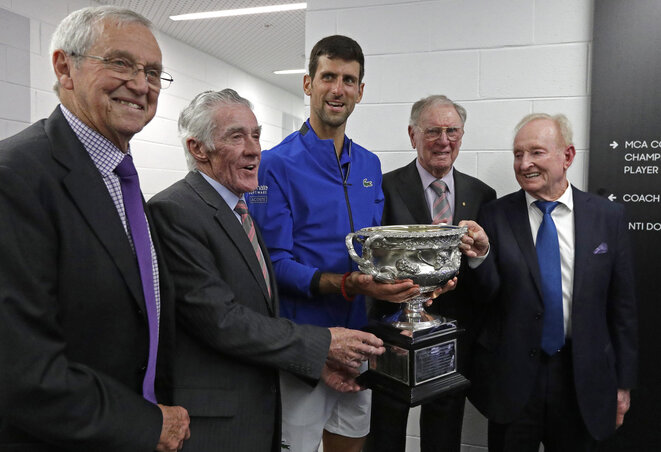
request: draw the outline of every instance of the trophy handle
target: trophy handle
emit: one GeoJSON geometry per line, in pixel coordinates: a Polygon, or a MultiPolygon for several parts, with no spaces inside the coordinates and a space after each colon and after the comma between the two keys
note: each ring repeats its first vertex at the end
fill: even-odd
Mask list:
{"type": "Polygon", "coordinates": [[[371,258],[371,250],[369,246],[376,238],[381,239],[380,235],[376,234],[367,238],[363,245],[363,255],[367,257],[358,256],[353,245],[353,240],[362,241],[357,236],[357,234],[352,232],[347,235],[345,239],[345,243],[351,258],[354,261],[358,264],[361,271],[374,277],[378,275],[379,273],[372,262],[367,258],[371,258]]]}

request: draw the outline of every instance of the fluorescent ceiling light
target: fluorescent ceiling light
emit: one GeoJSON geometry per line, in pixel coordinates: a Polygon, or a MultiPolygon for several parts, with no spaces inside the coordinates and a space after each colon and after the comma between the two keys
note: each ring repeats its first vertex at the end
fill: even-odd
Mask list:
{"type": "Polygon", "coordinates": [[[279,70],[273,71],[273,73],[279,75],[298,74],[302,74],[306,73],[306,69],[290,69],[288,70],[279,70]]]}
{"type": "Polygon", "coordinates": [[[286,4],[257,7],[237,9],[204,12],[179,15],[169,17],[170,19],[175,21],[186,20],[192,20],[225,17],[255,14],[305,9],[307,7],[307,3],[294,3],[292,4],[286,4]]]}

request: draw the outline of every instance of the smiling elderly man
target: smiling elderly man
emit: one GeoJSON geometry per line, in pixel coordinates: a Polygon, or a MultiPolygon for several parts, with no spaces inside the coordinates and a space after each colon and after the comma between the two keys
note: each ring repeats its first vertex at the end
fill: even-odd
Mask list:
{"type": "Polygon", "coordinates": [[[569,185],[567,174],[576,154],[567,117],[535,113],[524,118],[517,127],[513,147],[514,172],[521,189],[483,207],[478,221],[487,233],[491,247],[486,258],[474,271],[478,296],[488,313],[485,326],[475,344],[472,402],[489,418],[489,451],[536,452],[541,442],[549,452],[594,450],[596,441],[608,436],[622,423],[629,406],[629,391],[635,383],[637,368],[637,322],[632,259],[623,206],[569,185]]]}
{"type": "MultiPolygon", "coordinates": [[[[436,224],[444,222],[457,225],[461,220],[475,220],[482,205],[496,198],[496,192],[483,182],[456,169],[454,164],[459,155],[467,117],[466,109],[443,95],[431,95],[414,103],[411,109],[408,130],[411,145],[417,152],[416,159],[405,166],[383,175],[383,188],[385,199],[383,224],[436,224]]],[[[461,445],[461,435],[466,392],[461,390],[422,404],[420,418],[421,452],[459,452],[461,445]]],[[[365,449],[370,452],[404,452],[406,445],[406,429],[409,407],[382,393],[373,392],[373,410],[371,430],[365,449]]],[[[475,336],[476,317],[474,303],[460,275],[456,290],[448,292],[436,300],[427,310],[456,320],[467,331],[458,340],[458,368],[465,376],[469,367],[471,346],[475,336]]],[[[393,313],[393,304],[376,300],[371,314],[378,318],[393,313]]],[[[461,275],[466,272],[466,259],[462,258],[461,275]]]]}
{"type": "Polygon", "coordinates": [[[383,353],[382,341],[370,334],[347,329],[300,325],[279,317],[279,302],[275,275],[259,231],[247,211],[243,193],[257,189],[257,176],[261,155],[260,139],[261,129],[252,111],[250,102],[231,89],[200,93],[180,114],[179,127],[190,172],[185,178],[152,198],[149,203],[164,246],[164,254],[175,284],[177,317],[176,359],[173,386],[174,400],[189,409],[193,436],[186,446],[187,451],[277,452],[281,450],[280,433],[281,414],[279,372],[283,370],[304,378],[312,388],[320,379],[338,391],[351,392],[360,389],[352,380],[352,370],[370,355],[383,353]]]}
{"type": "Polygon", "coordinates": [[[137,176],[130,153],[129,140],[154,117],[160,91],[173,80],[162,69],[161,52],[145,18],[129,10],[107,7],[79,9],[65,18],[55,30],[51,44],[52,62],[57,81],[55,88],[61,103],[49,117],[0,143],[0,347],[0,450],[40,452],[51,451],[175,451],[190,434],[186,409],[163,405],[169,398],[162,383],[167,380],[173,317],[171,295],[161,262],[157,239],[144,210],[137,176]]]}

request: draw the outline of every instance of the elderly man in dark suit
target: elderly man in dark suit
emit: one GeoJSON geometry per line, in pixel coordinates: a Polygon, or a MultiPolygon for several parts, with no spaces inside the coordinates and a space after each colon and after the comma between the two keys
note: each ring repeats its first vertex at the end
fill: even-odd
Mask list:
{"type": "Polygon", "coordinates": [[[183,440],[189,435],[187,410],[166,405],[169,396],[161,390],[167,381],[173,317],[171,297],[155,233],[149,229],[151,219],[145,216],[137,175],[130,156],[129,140],[154,117],[160,90],[172,80],[161,67],[161,52],[145,18],[131,11],[112,7],[79,9],[64,19],[55,31],[51,43],[53,67],[57,78],[56,91],[61,102],[51,115],[0,144],[0,318],[0,450],[39,452],[72,451],[173,451],[182,447],[183,440]]]}
{"type": "Polygon", "coordinates": [[[149,203],[164,244],[166,259],[174,278],[176,296],[177,332],[174,400],[188,408],[191,415],[191,428],[195,433],[186,446],[187,451],[223,450],[241,452],[281,450],[279,370],[285,370],[307,380],[313,385],[322,377],[323,383],[343,392],[360,390],[352,379],[352,372],[367,356],[384,352],[381,340],[368,333],[340,328],[326,328],[297,324],[278,316],[278,298],[274,273],[259,231],[246,209],[244,193],[256,190],[258,183],[257,174],[261,156],[260,129],[249,102],[229,88],[219,92],[208,91],[198,95],[180,115],[179,126],[191,171],[185,178],[154,197],[149,203]]]}
{"type": "MultiPolygon", "coordinates": [[[[566,174],[575,157],[569,123],[563,115],[531,114],[519,123],[514,141],[514,171],[521,190],[489,204],[482,209],[478,222],[486,231],[490,248],[486,257],[474,271],[475,285],[488,311],[487,322],[475,345],[473,384],[473,402],[489,418],[489,451],[537,451],[541,442],[547,452],[594,450],[596,441],[608,436],[621,424],[629,406],[629,390],[634,386],[637,370],[637,322],[632,261],[623,206],[577,189],[569,184],[566,174]]],[[[487,248],[484,242],[475,244],[482,256],[487,248]]]]}
{"type": "MultiPolygon", "coordinates": [[[[412,147],[417,150],[417,158],[407,165],[384,175],[383,184],[385,203],[382,223],[386,225],[399,224],[431,224],[442,223],[457,224],[463,220],[476,220],[481,205],[496,198],[495,190],[479,180],[456,170],[453,165],[459,154],[467,115],[466,110],[443,95],[432,95],[416,102],[412,107],[408,129],[412,147]]],[[[420,421],[421,447],[422,452],[443,451],[460,451],[462,424],[466,391],[458,391],[422,405],[420,421]]],[[[373,390],[373,407],[370,436],[367,442],[367,450],[378,452],[405,452],[408,406],[373,390]]],[[[465,373],[468,368],[474,325],[474,306],[465,284],[459,283],[456,289],[440,296],[428,310],[434,313],[456,319],[467,332],[460,340],[458,362],[460,372],[465,373]]],[[[399,306],[376,300],[371,313],[376,317],[390,314],[399,306]]],[[[466,272],[466,259],[462,259],[461,274],[466,272]]]]}

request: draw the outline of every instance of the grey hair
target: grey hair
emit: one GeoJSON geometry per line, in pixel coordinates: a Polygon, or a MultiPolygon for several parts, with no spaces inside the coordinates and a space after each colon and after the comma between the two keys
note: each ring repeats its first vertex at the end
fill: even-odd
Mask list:
{"type": "Polygon", "coordinates": [[[454,107],[460,117],[463,126],[465,124],[467,117],[467,113],[464,107],[459,104],[454,102],[445,95],[431,95],[421,99],[414,103],[412,107],[409,122],[410,126],[418,125],[418,122],[421,115],[425,110],[434,105],[450,105],[454,107]]]}
{"type": "MultiPolygon", "coordinates": [[[[71,13],[59,23],[52,37],[50,45],[50,56],[58,49],[69,55],[85,55],[98,39],[102,30],[101,23],[106,20],[115,20],[119,26],[136,23],[143,25],[153,31],[153,25],[147,18],[129,9],[106,5],[106,6],[82,8],[71,13]]],[[[60,84],[57,80],[53,88],[59,98],[60,84]]],[[[79,59],[75,62],[78,68],[79,59]]]]}
{"type": "Polygon", "coordinates": [[[199,94],[194,98],[188,106],[183,109],[179,116],[178,125],[179,134],[183,145],[188,169],[192,171],[198,167],[195,159],[188,150],[187,141],[191,137],[203,143],[210,151],[215,151],[214,140],[214,133],[218,125],[214,119],[214,114],[217,108],[222,105],[240,104],[246,106],[252,110],[253,107],[250,101],[240,96],[237,92],[228,88],[221,91],[206,91],[199,94]]]}
{"type": "Polygon", "coordinates": [[[573,145],[573,135],[571,125],[567,117],[563,114],[551,115],[544,113],[531,113],[522,118],[515,128],[515,136],[526,125],[530,122],[535,120],[542,119],[550,120],[555,123],[558,130],[563,141],[564,146],[568,146],[573,145]]]}

